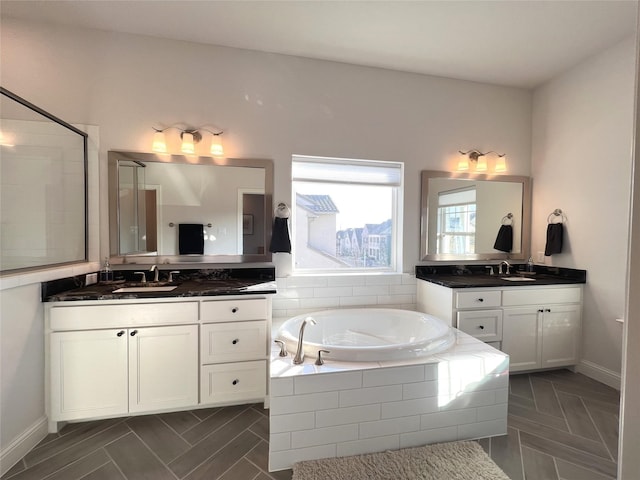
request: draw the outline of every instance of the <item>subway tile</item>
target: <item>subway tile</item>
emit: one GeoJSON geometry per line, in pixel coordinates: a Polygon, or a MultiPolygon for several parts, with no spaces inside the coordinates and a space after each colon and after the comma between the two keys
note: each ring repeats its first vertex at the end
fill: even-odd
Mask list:
{"type": "Polygon", "coordinates": [[[294,393],[294,378],[272,378],[270,385],[270,395],[273,397],[293,395],[294,393]]]}
{"type": "Polygon", "coordinates": [[[297,395],[311,393],[360,388],[362,385],[362,372],[358,371],[341,373],[323,374],[295,377],[294,382],[294,393],[297,395]]]}
{"type": "Polygon", "coordinates": [[[396,450],[400,448],[399,437],[398,435],[391,435],[389,436],[379,437],[346,442],[340,442],[337,446],[337,456],[350,456],[389,450],[396,450]]]}
{"type": "Polygon", "coordinates": [[[502,404],[494,405],[478,407],[477,410],[477,421],[486,421],[502,419],[506,419],[508,412],[508,406],[507,402],[502,404]]]}
{"type": "Polygon", "coordinates": [[[298,430],[305,430],[312,429],[315,425],[315,412],[305,412],[301,413],[278,415],[270,415],[270,429],[271,433],[277,433],[288,432],[298,430]]]}
{"type": "Polygon", "coordinates": [[[313,309],[326,308],[332,308],[340,306],[340,301],[338,296],[329,295],[325,297],[321,296],[312,298],[303,298],[299,300],[300,306],[302,308],[309,308],[313,309]]]}
{"type": "Polygon", "coordinates": [[[427,397],[437,396],[438,392],[438,381],[426,381],[424,382],[420,382],[408,384],[403,384],[403,395],[402,399],[406,400],[427,397]]]}
{"type": "Polygon", "coordinates": [[[323,445],[305,448],[298,448],[277,452],[272,452],[269,456],[269,467],[270,471],[275,471],[287,469],[292,467],[294,463],[301,461],[320,458],[328,458],[336,456],[336,447],[335,443],[330,445],[323,445]]]}
{"type": "Polygon", "coordinates": [[[377,303],[380,305],[397,305],[415,302],[415,296],[411,295],[378,295],[377,298],[377,303]]]}
{"type": "Polygon", "coordinates": [[[382,295],[389,295],[389,285],[373,285],[375,286],[352,287],[353,294],[352,292],[353,296],[369,296],[373,295],[377,296],[382,295]]]}
{"type": "Polygon", "coordinates": [[[347,275],[349,276],[344,276],[328,277],[327,282],[329,287],[346,286],[365,286],[365,276],[359,276],[347,275]]]}
{"type": "Polygon", "coordinates": [[[372,305],[377,305],[377,296],[351,296],[349,297],[340,297],[339,301],[341,307],[348,307],[359,306],[368,307],[372,305]]]}
{"type": "Polygon", "coordinates": [[[499,435],[505,435],[507,432],[507,419],[493,420],[461,425],[458,426],[458,435],[459,439],[469,439],[480,438],[499,435]]]}
{"type": "Polygon", "coordinates": [[[274,298],[272,303],[272,307],[274,311],[282,310],[300,308],[300,303],[299,299],[284,299],[274,298]]]}
{"type": "Polygon", "coordinates": [[[437,380],[438,378],[438,364],[436,363],[425,364],[425,380],[428,381],[433,380],[437,380]]]}
{"type": "Polygon", "coordinates": [[[316,427],[324,427],[338,425],[342,425],[379,420],[381,413],[381,408],[379,404],[368,405],[342,408],[327,410],[316,412],[316,427]]]}
{"type": "Polygon", "coordinates": [[[291,443],[294,448],[302,448],[322,445],[333,444],[340,442],[354,440],[358,438],[358,424],[351,424],[349,425],[343,425],[319,428],[310,430],[291,432],[291,443]]]}
{"type": "Polygon", "coordinates": [[[458,425],[477,422],[477,412],[475,408],[471,408],[469,409],[456,410],[424,414],[420,416],[420,428],[424,430],[429,429],[441,428],[454,425],[458,425]]]}
{"type": "Polygon", "coordinates": [[[416,294],[416,288],[415,284],[402,284],[400,285],[390,285],[389,290],[390,295],[408,295],[412,296],[416,294]]]}
{"type": "Polygon", "coordinates": [[[426,398],[386,403],[382,404],[381,418],[384,419],[409,416],[420,414],[431,413],[438,411],[437,397],[432,397],[430,398],[426,398]]]}
{"type": "Polygon", "coordinates": [[[495,392],[490,390],[488,391],[480,391],[476,392],[447,395],[440,395],[438,399],[440,406],[440,410],[455,410],[465,408],[484,406],[495,404],[495,392]]]}
{"type": "Polygon", "coordinates": [[[327,287],[323,288],[314,288],[314,292],[313,296],[317,298],[336,297],[344,296],[348,296],[352,295],[351,287],[327,287]]]}
{"type": "Polygon", "coordinates": [[[290,413],[295,413],[329,409],[338,407],[338,392],[326,392],[324,393],[319,393],[272,398],[270,408],[271,414],[276,415],[290,413]]]}
{"type": "Polygon", "coordinates": [[[375,437],[382,437],[386,435],[405,433],[420,430],[420,416],[414,416],[404,417],[366,422],[359,423],[359,435],[360,439],[363,439],[375,437]]]}
{"type": "Polygon", "coordinates": [[[417,284],[417,280],[414,274],[403,274],[401,278],[401,280],[402,284],[415,285],[417,284]]]}
{"type": "Polygon", "coordinates": [[[293,299],[306,298],[313,297],[314,289],[312,286],[307,288],[279,288],[277,293],[273,300],[278,299],[282,300],[287,299],[293,299]]]}
{"type": "Polygon", "coordinates": [[[326,287],[328,282],[327,277],[321,276],[291,276],[286,278],[286,288],[309,287],[326,287]]]}
{"type": "Polygon", "coordinates": [[[401,284],[402,280],[402,276],[397,274],[387,274],[383,275],[375,275],[366,277],[366,286],[385,285],[397,285],[401,284]]]}
{"type": "Polygon", "coordinates": [[[283,433],[271,433],[269,437],[269,443],[271,451],[278,451],[287,450],[291,448],[291,432],[285,432],[283,433]]]}
{"type": "Polygon", "coordinates": [[[457,426],[451,426],[449,427],[432,429],[402,434],[400,436],[400,448],[406,448],[419,446],[427,444],[437,443],[457,440],[458,436],[457,426]]]}
{"type": "Polygon", "coordinates": [[[402,400],[402,385],[393,385],[389,386],[372,387],[352,390],[344,390],[339,392],[339,405],[342,407],[380,403],[402,400]]]}
{"type": "Polygon", "coordinates": [[[390,368],[382,368],[378,370],[372,370],[363,372],[363,386],[368,387],[409,383],[416,382],[420,382],[424,380],[425,369],[423,365],[415,365],[411,366],[390,368]]]}
{"type": "Polygon", "coordinates": [[[504,389],[499,389],[495,390],[495,403],[507,403],[508,401],[509,396],[509,392],[508,388],[502,388],[504,389]]]}

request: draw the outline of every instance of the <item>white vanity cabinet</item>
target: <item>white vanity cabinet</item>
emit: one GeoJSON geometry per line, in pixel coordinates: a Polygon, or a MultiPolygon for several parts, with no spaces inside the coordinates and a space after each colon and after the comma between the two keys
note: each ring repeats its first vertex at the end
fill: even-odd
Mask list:
{"type": "Polygon", "coordinates": [[[201,319],[202,323],[201,338],[201,375],[200,382],[201,398],[203,403],[232,402],[242,399],[251,400],[265,400],[267,380],[268,329],[269,307],[265,299],[238,300],[227,300],[207,301],[202,303],[201,319]]]}
{"type": "Polygon", "coordinates": [[[58,302],[45,304],[47,378],[46,383],[47,409],[50,431],[57,431],[57,422],[186,409],[261,401],[267,402],[267,358],[271,311],[271,298],[266,296],[200,297],[196,299],[168,298],[58,302]]]}
{"type": "Polygon", "coordinates": [[[449,324],[509,354],[511,372],[574,365],[578,362],[581,330],[582,285],[564,285],[469,288],[449,288],[422,280],[417,281],[417,305],[419,310],[442,319],[449,324]]]}
{"type": "Polygon", "coordinates": [[[48,312],[50,328],[49,339],[49,416],[52,421],[70,420],[183,407],[198,404],[198,304],[194,302],[180,302],[166,305],[158,303],[123,305],[68,305],[52,307],[48,312]],[[151,319],[161,326],[149,326],[151,319]],[[177,323],[180,325],[163,325],[167,323],[177,323]]]}

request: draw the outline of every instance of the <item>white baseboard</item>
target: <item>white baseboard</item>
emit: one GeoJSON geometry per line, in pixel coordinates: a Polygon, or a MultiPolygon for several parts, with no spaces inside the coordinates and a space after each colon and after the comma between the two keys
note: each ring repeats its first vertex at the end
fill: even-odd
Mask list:
{"type": "Polygon", "coordinates": [[[584,360],[581,360],[577,366],[576,364],[576,371],[613,388],[620,391],[621,387],[621,374],[608,369],[592,362],[584,360]]]}
{"type": "Polygon", "coordinates": [[[0,475],[4,475],[11,468],[30,451],[43,439],[48,435],[48,423],[46,417],[42,417],[29,428],[16,438],[5,448],[0,451],[0,475]]]}

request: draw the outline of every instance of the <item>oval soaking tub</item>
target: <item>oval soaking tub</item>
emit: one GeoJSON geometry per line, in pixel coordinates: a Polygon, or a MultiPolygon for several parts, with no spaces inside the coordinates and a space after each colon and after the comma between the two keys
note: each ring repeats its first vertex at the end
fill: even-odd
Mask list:
{"type": "Polygon", "coordinates": [[[308,323],[305,328],[303,338],[304,355],[314,358],[320,349],[329,350],[323,357],[327,359],[347,361],[379,361],[408,359],[430,355],[448,349],[455,341],[453,330],[441,320],[433,316],[419,312],[393,309],[361,308],[363,309],[339,309],[322,311],[301,315],[288,319],[278,330],[276,338],[285,342],[288,351],[292,356],[296,352],[300,327],[304,320],[310,317],[317,323],[308,323]]]}

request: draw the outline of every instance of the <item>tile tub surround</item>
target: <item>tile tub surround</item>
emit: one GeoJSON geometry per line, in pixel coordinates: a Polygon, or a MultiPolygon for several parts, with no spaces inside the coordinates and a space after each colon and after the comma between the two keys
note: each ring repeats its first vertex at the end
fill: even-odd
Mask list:
{"type": "Polygon", "coordinates": [[[322,366],[313,365],[314,359],[307,357],[303,365],[293,365],[291,356],[280,358],[277,349],[272,350],[270,391],[271,395],[269,469],[275,471],[289,468],[297,461],[375,452],[449,441],[497,436],[507,434],[508,362],[507,355],[464,333],[456,331],[456,344],[447,351],[431,356],[404,362],[369,362],[363,363],[327,362],[322,366]]]}

